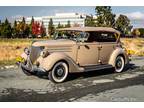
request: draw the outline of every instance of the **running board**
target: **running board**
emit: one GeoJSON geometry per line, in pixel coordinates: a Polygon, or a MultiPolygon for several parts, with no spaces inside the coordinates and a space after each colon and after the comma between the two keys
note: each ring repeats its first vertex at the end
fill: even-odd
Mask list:
{"type": "Polygon", "coordinates": [[[85,66],[83,67],[85,72],[97,70],[106,69],[114,67],[111,65],[94,65],[92,66],[85,66]]]}

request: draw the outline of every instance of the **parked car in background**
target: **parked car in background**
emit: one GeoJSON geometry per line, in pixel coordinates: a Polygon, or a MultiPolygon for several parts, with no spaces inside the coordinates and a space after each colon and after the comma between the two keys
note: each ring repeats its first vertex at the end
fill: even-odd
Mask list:
{"type": "Polygon", "coordinates": [[[40,71],[45,72],[47,73],[50,80],[56,83],[60,83],[66,80],[67,77],[69,73],[72,73],[85,72],[103,69],[110,68],[114,68],[116,73],[117,72],[122,72],[128,62],[128,57],[125,51],[122,47],[120,41],[120,32],[112,28],[104,27],[73,27],[69,28],[66,28],[58,29],[55,34],[55,39],[53,40],[39,41],[33,42],[31,46],[29,48],[25,48],[24,52],[18,60],[19,63],[21,68],[24,73],[29,74],[33,73],[36,71],[40,71]]]}

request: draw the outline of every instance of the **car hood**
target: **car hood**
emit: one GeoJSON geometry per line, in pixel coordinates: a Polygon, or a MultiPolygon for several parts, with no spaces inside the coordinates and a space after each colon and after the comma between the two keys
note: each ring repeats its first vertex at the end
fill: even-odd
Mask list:
{"type": "Polygon", "coordinates": [[[40,53],[43,49],[43,48],[48,50],[50,53],[55,52],[67,52],[72,50],[72,48],[71,50],[72,46],[76,44],[76,42],[71,40],[63,39],[60,39],[56,40],[49,40],[41,41],[37,41],[33,43],[30,49],[31,49],[31,52],[30,57],[33,64],[34,62],[40,55],[40,53]]]}
{"type": "Polygon", "coordinates": [[[42,46],[48,47],[51,46],[59,46],[57,47],[64,46],[74,46],[72,45],[76,44],[76,42],[71,40],[65,39],[59,39],[57,40],[49,40],[41,41],[37,41],[32,44],[32,46],[38,47],[39,45],[39,47],[42,46]]]}

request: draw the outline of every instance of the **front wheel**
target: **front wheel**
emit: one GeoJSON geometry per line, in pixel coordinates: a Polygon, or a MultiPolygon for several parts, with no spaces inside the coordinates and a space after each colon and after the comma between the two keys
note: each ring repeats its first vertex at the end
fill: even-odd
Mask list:
{"type": "Polygon", "coordinates": [[[122,56],[118,56],[115,61],[115,72],[119,73],[123,71],[125,64],[124,58],[122,56]]]}
{"type": "Polygon", "coordinates": [[[48,76],[51,81],[55,83],[60,83],[64,81],[65,81],[66,77],[67,79],[68,73],[68,65],[64,62],[59,62],[55,64],[52,70],[49,74],[48,76]]]}

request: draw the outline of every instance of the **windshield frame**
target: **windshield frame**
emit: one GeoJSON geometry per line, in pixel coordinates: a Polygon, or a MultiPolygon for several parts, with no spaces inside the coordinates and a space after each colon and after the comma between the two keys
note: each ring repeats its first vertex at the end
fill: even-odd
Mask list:
{"type": "MultiPolygon", "coordinates": [[[[69,30],[57,30],[56,32],[55,30],[54,37],[55,40],[60,39],[67,39],[72,40],[78,42],[85,42],[81,40],[88,38],[87,34],[89,34],[87,32],[83,31],[69,30]],[[77,33],[79,33],[79,35],[75,35],[75,36],[70,38],[66,38],[62,37],[63,38],[58,38],[58,33],[61,32],[71,32],[70,35],[73,36],[71,34],[72,32],[77,33]],[[81,36],[81,37],[80,38],[80,36],[81,36]]],[[[65,36],[66,36],[66,35],[65,34],[65,36]]]]}

